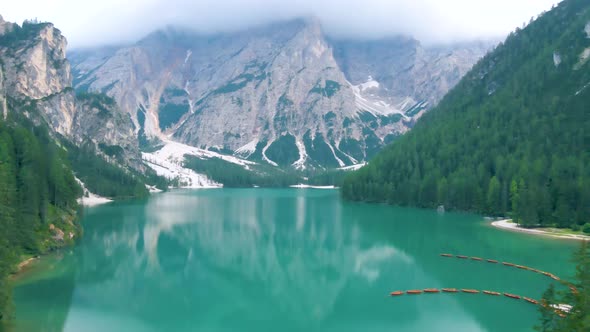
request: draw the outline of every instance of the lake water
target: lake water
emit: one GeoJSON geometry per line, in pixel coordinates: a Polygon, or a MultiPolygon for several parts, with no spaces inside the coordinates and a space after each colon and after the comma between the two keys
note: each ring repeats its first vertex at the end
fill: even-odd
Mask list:
{"type": "Polygon", "coordinates": [[[440,257],[440,253],[447,252],[514,262],[568,277],[574,273],[569,258],[577,243],[497,230],[489,226],[481,216],[455,213],[439,214],[435,211],[342,202],[338,190],[264,189],[220,189],[216,190],[183,190],[154,195],[147,200],[116,203],[85,209],[83,220],[85,235],[76,247],[42,259],[20,278],[14,292],[17,331],[344,331],[531,331],[537,320],[537,306],[522,301],[479,294],[429,294],[388,297],[390,291],[399,290],[448,287],[487,289],[538,298],[552,280],[539,274],[491,263],[440,257]]]}

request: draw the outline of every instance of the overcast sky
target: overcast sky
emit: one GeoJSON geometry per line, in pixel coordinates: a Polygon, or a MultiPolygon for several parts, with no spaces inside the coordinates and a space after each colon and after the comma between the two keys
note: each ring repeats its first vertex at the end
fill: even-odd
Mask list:
{"type": "Polygon", "coordinates": [[[326,32],[334,37],[375,38],[399,34],[410,35],[426,43],[441,43],[486,38],[496,38],[504,36],[525,21],[556,4],[560,0],[195,0],[8,0],[1,0],[0,13],[6,20],[20,23],[25,19],[36,18],[40,20],[53,22],[67,37],[71,47],[82,47],[134,41],[156,29],[170,24],[188,26],[203,32],[229,31],[277,20],[314,15],[320,19],[326,32]]]}

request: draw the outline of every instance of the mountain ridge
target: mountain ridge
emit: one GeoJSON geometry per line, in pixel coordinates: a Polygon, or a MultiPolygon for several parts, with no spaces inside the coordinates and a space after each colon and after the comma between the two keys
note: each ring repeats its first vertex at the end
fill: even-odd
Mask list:
{"type": "MultiPolygon", "coordinates": [[[[132,118],[138,135],[149,141],[163,136],[200,148],[223,152],[271,164],[301,167],[338,167],[364,162],[384,145],[409,130],[414,123],[438,98],[435,94],[428,101],[409,98],[383,98],[373,92],[385,93],[367,72],[365,82],[354,85],[350,83],[333,53],[335,46],[323,35],[320,22],[312,18],[276,23],[233,33],[206,36],[176,27],[154,32],[133,45],[105,52],[99,56],[88,56],[88,51],[73,52],[74,85],[77,89],[104,92],[113,97],[132,118]],[[280,148],[290,153],[269,158],[265,153],[280,148]]],[[[464,70],[459,68],[458,73],[446,72],[426,73],[422,77],[449,76],[449,82],[435,86],[445,90],[457,80],[464,70]]],[[[488,49],[480,48],[460,61],[468,68],[488,49]]]]}

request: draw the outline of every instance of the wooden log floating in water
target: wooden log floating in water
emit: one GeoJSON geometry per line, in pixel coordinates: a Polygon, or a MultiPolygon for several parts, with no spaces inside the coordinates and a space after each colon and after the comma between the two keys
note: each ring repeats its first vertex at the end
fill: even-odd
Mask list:
{"type": "Polygon", "coordinates": [[[461,291],[465,293],[469,293],[474,294],[479,293],[479,291],[474,289],[462,289],[461,291]]]}
{"type": "Polygon", "coordinates": [[[440,291],[438,289],[434,288],[428,288],[423,290],[425,291],[423,292],[428,293],[439,293],[440,291]]]}
{"type": "Polygon", "coordinates": [[[505,296],[513,299],[521,299],[521,297],[517,295],[509,293],[504,293],[505,296]]]}
{"type": "MultiPolygon", "coordinates": [[[[542,274],[555,280],[560,281],[561,279],[557,276],[548,272],[543,271],[526,266],[522,265],[518,265],[513,263],[507,262],[502,262],[503,265],[511,267],[515,267],[519,269],[530,271],[542,274]]],[[[462,259],[470,259],[476,261],[483,261],[484,259],[479,257],[474,256],[470,257],[465,255],[456,255],[455,257],[462,259]]],[[[497,264],[499,261],[492,259],[485,259],[489,263],[497,264]]],[[[453,257],[453,254],[444,253],[440,256],[447,257],[453,257]]],[[[572,289],[573,293],[575,291],[572,289]]]]}
{"type": "MultiPolygon", "coordinates": [[[[548,307],[547,303],[543,301],[540,302],[534,299],[509,293],[501,293],[487,290],[483,290],[481,293],[492,296],[498,296],[503,294],[506,297],[513,299],[522,299],[529,303],[537,305],[538,304],[543,306],[548,307]]],[[[451,293],[458,293],[459,290],[452,288],[441,288],[440,290],[435,288],[429,288],[422,290],[407,290],[405,293],[415,295],[425,293],[438,293],[442,292],[451,293]]],[[[566,305],[551,305],[555,310],[558,315],[565,317],[565,313],[571,308],[566,308],[566,305]]],[[[481,292],[479,290],[471,289],[462,289],[459,291],[466,293],[473,294],[477,294],[481,292]]],[[[399,296],[404,294],[404,291],[395,291],[390,293],[390,296],[394,297],[399,296]]]]}
{"type": "Polygon", "coordinates": [[[490,295],[497,296],[501,295],[501,293],[493,291],[484,290],[483,293],[487,295],[490,295]]]}
{"type": "Polygon", "coordinates": [[[455,288],[442,288],[443,293],[444,292],[451,293],[456,293],[459,291],[455,288]]]}

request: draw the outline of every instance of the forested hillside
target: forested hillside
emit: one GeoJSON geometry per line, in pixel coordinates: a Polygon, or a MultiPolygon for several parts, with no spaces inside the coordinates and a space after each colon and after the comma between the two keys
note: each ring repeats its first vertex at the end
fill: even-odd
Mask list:
{"type": "Polygon", "coordinates": [[[425,207],[435,207],[442,204],[447,208],[472,211],[499,216],[510,215],[525,226],[539,225],[577,228],[590,220],[590,118],[588,111],[590,95],[590,3],[586,0],[565,0],[560,5],[531,22],[526,28],[517,30],[475,66],[435,109],[424,117],[411,132],[389,146],[365,167],[346,179],[342,190],[344,197],[353,200],[425,207]]]}
{"type": "Polygon", "coordinates": [[[24,256],[34,256],[72,242],[80,230],[75,217],[77,205],[76,198],[82,194],[80,186],[75,180],[63,149],[57,147],[44,129],[27,124],[20,124],[0,121],[0,322],[4,317],[10,302],[10,293],[6,278],[13,270],[16,263],[24,256]]]}

